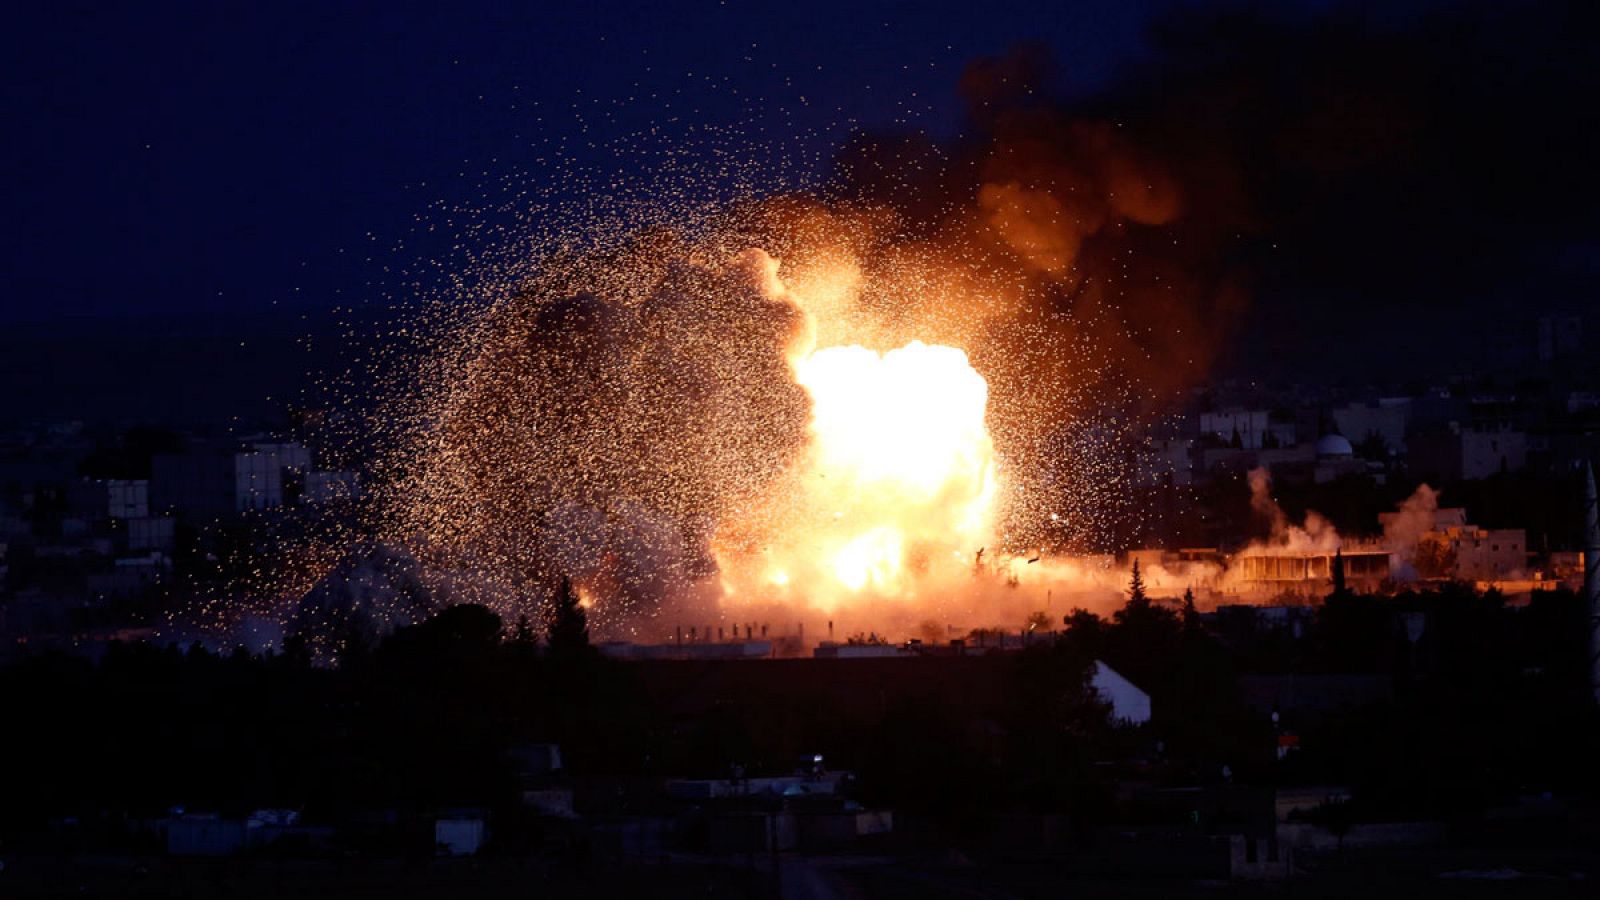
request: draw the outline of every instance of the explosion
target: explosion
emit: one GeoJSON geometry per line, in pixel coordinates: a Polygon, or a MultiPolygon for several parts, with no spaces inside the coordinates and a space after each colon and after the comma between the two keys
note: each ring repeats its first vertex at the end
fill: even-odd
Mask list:
{"type": "MultiPolygon", "coordinates": [[[[373,376],[378,407],[352,442],[376,449],[355,550],[409,560],[397,590],[420,606],[484,602],[508,620],[535,619],[561,577],[576,583],[599,635],[657,640],[694,623],[844,621],[849,629],[900,633],[1021,621],[1091,589],[1102,608],[1116,599],[1118,575],[1099,563],[1065,564],[1060,555],[1113,553],[1139,539],[1148,500],[1138,492],[1138,429],[1205,366],[1239,310],[1239,288],[1226,251],[1239,226],[1185,201],[1197,172],[1138,145],[1134,133],[1037,99],[1037,71],[978,67],[962,85],[975,136],[941,147],[918,138],[856,136],[837,152],[824,185],[757,162],[772,155],[747,144],[703,147],[697,169],[693,144],[628,143],[627,170],[649,178],[567,172],[542,200],[520,190],[475,214],[446,210],[461,265],[429,262],[445,284],[393,333],[399,347],[373,376]]],[[[349,563],[312,569],[283,591],[291,604],[348,590],[308,591],[310,582],[366,569],[349,563]]]]}
{"type": "Polygon", "coordinates": [[[826,612],[833,612],[846,596],[906,597],[970,568],[963,563],[990,540],[998,477],[993,445],[986,426],[987,385],[961,349],[914,342],[881,354],[858,345],[823,347],[793,359],[795,378],[812,400],[810,439],[797,479],[801,494],[785,512],[786,527],[761,551],[758,584],[747,585],[746,561],[736,552],[718,553],[731,574],[724,577],[733,596],[762,592],[761,581],[785,599],[798,593],[826,612]]]}

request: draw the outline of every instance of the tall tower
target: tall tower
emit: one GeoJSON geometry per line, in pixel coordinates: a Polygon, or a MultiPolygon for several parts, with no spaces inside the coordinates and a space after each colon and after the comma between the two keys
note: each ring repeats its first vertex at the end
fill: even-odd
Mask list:
{"type": "Polygon", "coordinates": [[[1600,704],[1600,502],[1597,498],[1596,483],[1592,464],[1585,462],[1586,488],[1584,505],[1585,511],[1585,542],[1584,555],[1585,573],[1584,590],[1588,605],[1590,632],[1589,636],[1590,672],[1591,687],[1596,702],[1600,704]]]}

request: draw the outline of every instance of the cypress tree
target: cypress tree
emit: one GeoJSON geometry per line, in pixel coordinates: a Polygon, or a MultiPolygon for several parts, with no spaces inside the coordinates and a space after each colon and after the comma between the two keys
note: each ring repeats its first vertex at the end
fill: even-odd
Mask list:
{"type": "Polygon", "coordinates": [[[588,651],[590,644],[586,613],[569,578],[563,577],[552,604],[547,629],[546,639],[550,652],[557,655],[573,655],[588,651]]]}

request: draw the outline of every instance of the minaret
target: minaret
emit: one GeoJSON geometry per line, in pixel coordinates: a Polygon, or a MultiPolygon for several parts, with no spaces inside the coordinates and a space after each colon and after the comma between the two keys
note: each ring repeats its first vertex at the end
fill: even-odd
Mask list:
{"type": "Polygon", "coordinates": [[[1584,557],[1585,573],[1584,590],[1588,605],[1590,631],[1589,642],[1591,687],[1596,702],[1600,704],[1600,500],[1597,500],[1596,483],[1592,464],[1585,462],[1586,483],[1585,504],[1585,540],[1584,557]]]}

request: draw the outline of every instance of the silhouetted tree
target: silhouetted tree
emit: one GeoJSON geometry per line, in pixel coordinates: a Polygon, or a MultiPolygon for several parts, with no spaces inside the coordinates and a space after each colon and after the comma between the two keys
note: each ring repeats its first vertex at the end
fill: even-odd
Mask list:
{"type": "Polygon", "coordinates": [[[550,652],[554,655],[578,655],[590,650],[589,632],[585,613],[569,577],[563,577],[552,604],[548,621],[546,639],[550,652]]]}
{"type": "Polygon", "coordinates": [[[513,629],[512,640],[515,644],[526,646],[536,645],[537,637],[527,615],[520,615],[513,629]]]}
{"type": "Polygon", "coordinates": [[[1186,634],[1197,634],[1201,629],[1201,620],[1195,604],[1192,588],[1186,588],[1184,596],[1181,617],[1181,623],[1186,634]]]}
{"type": "Polygon", "coordinates": [[[1146,592],[1138,560],[1136,558],[1132,564],[1129,591],[1130,597],[1127,605],[1130,609],[1137,610],[1149,607],[1149,601],[1146,592]]]}
{"type": "Polygon", "coordinates": [[[299,667],[305,667],[311,665],[312,655],[308,640],[305,634],[297,631],[286,638],[283,644],[281,656],[288,664],[299,667]]]}
{"type": "Polygon", "coordinates": [[[1344,562],[1342,556],[1342,549],[1337,549],[1332,565],[1332,578],[1333,596],[1344,597],[1347,593],[1344,562]]]}
{"type": "Polygon", "coordinates": [[[1061,640],[1091,659],[1104,653],[1107,625],[1104,619],[1090,611],[1078,608],[1062,618],[1065,632],[1061,640]]]}

